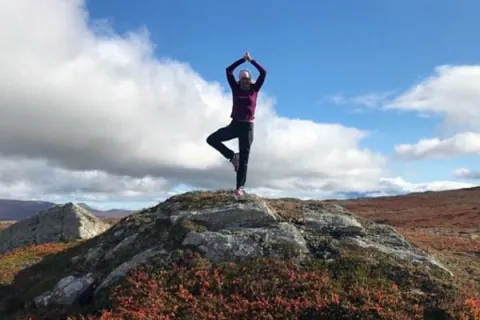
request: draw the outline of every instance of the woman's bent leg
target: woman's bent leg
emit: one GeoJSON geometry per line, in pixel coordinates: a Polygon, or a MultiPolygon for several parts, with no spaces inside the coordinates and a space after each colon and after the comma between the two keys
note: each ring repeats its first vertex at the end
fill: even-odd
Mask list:
{"type": "Polygon", "coordinates": [[[206,140],[207,143],[223,155],[227,160],[231,160],[233,158],[234,152],[223,144],[222,142],[227,141],[233,139],[237,137],[237,133],[232,123],[227,126],[219,129],[208,136],[206,140]]]}

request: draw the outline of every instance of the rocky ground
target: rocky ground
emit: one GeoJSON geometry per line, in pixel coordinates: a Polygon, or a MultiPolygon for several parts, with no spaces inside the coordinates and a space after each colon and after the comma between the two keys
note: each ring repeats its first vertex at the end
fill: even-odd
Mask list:
{"type": "Polygon", "coordinates": [[[89,240],[28,246],[0,256],[0,314],[6,319],[53,319],[112,319],[254,319],[449,319],[480,319],[480,242],[472,225],[452,217],[455,208],[450,206],[450,215],[443,209],[446,204],[457,203],[454,196],[442,203],[441,197],[431,193],[433,200],[428,204],[425,195],[413,195],[414,201],[404,197],[338,202],[352,213],[333,203],[290,199],[269,200],[253,198],[243,203],[234,202],[222,192],[185,194],[121,220],[100,236],[89,240]],[[400,209],[408,213],[407,217],[422,222],[413,225],[398,218],[400,209]],[[439,225],[433,220],[434,205],[441,205],[439,225]],[[444,215],[457,223],[454,228],[446,225],[444,215]],[[429,219],[420,218],[423,212],[429,219]],[[417,201],[420,196],[424,202],[417,201]]]}
{"type": "Polygon", "coordinates": [[[5,220],[1,221],[0,219],[0,231],[1,231],[5,229],[16,222],[15,220],[5,220]]]}

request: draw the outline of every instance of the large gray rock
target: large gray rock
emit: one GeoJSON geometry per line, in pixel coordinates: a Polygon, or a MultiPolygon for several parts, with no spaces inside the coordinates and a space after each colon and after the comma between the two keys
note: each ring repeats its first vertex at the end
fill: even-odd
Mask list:
{"type": "MultiPolygon", "coordinates": [[[[133,269],[152,260],[162,264],[170,259],[178,250],[193,249],[213,262],[244,260],[261,257],[290,258],[300,262],[313,258],[326,260],[330,262],[341,254],[343,247],[361,253],[368,248],[378,251],[379,255],[386,254],[409,263],[412,268],[439,269],[449,272],[441,263],[421,250],[412,246],[392,227],[375,223],[358,217],[338,205],[307,202],[293,199],[285,200],[287,204],[254,196],[247,196],[243,201],[236,201],[230,195],[220,192],[190,192],[169,199],[159,205],[136,213],[124,219],[99,237],[98,241],[73,258],[74,264],[78,269],[70,271],[75,275],[83,274],[89,279],[95,279],[94,296],[124,277],[133,269]],[[91,273],[95,277],[87,277],[91,273]]],[[[72,301],[67,299],[51,298],[52,293],[39,297],[36,301],[72,301]]],[[[58,292],[64,285],[60,282],[53,291],[58,292]]],[[[76,285],[77,292],[81,292],[81,285],[76,285]]],[[[56,292],[55,297],[62,296],[56,292]]]]}
{"type": "Polygon", "coordinates": [[[92,238],[107,230],[110,226],[99,219],[85,209],[72,203],[54,206],[48,209],[26,219],[20,221],[12,225],[0,232],[0,254],[12,249],[32,244],[39,244],[62,241],[68,241],[92,238]]]}
{"type": "MultiPolygon", "coordinates": [[[[174,224],[181,219],[186,219],[203,224],[210,230],[218,230],[226,228],[241,227],[247,228],[252,227],[266,227],[271,226],[278,222],[280,218],[269,208],[265,201],[258,198],[253,198],[257,200],[244,203],[235,203],[237,202],[223,204],[213,207],[205,208],[198,210],[189,210],[176,212],[168,216],[169,220],[174,224]]],[[[167,218],[164,216],[159,216],[160,219],[167,218]]]]}
{"type": "Polygon", "coordinates": [[[95,279],[92,273],[89,273],[79,278],[72,276],[68,276],[60,280],[51,291],[48,291],[37,297],[34,300],[36,307],[46,307],[53,304],[67,306],[71,305],[77,301],[77,299],[94,285],[95,279]]]}
{"type": "Polygon", "coordinates": [[[129,260],[124,262],[109,273],[103,280],[95,290],[95,293],[97,293],[102,289],[113,283],[118,280],[126,276],[128,272],[136,267],[141,264],[146,262],[149,259],[157,255],[165,254],[163,253],[167,252],[161,248],[162,247],[156,247],[150,248],[134,256],[129,260]]]}
{"type": "Polygon", "coordinates": [[[185,246],[196,246],[206,257],[215,262],[249,259],[262,256],[269,257],[282,257],[286,255],[290,257],[294,256],[300,258],[309,253],[306,241],[294,225],[286,223],[281,223],[280,225],[270,228],[244,228],[233,230],[209,231],[201,233],[193,232],[188,233],[182,244],[185,246]]]}
{"type": "Polygon", "coordinates": [[[352,216],[347,215],[343,214],[335,214],[331,212],[323,212],[313,211],[309,210],[304,213],[306,226],[320,232],[332,235],[342,236],[351,235],[358,235],[362,236],[366,234],[363,226],[352,216]]]}

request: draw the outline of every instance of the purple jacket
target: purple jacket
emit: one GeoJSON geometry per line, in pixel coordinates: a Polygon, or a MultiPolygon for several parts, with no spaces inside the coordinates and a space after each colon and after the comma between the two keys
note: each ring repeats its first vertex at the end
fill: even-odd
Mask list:
{"type": "Polygon", "coordinates": [[[242,121],[248,121],[252,122],[255,118],[255,112],[258,93],[264,82],[266,74],[266,70],[254,60],[250,62],[256,67],[259,72],[259,76],[255,83],[251,85],[250,90],[246,91],[242,90],[234,77],[233,72],[237,67],[246,61],[243,57],[226,68],[226,74],[228,82],[231,88],[233,101],[231,117],[232,119],[242,121]]]}

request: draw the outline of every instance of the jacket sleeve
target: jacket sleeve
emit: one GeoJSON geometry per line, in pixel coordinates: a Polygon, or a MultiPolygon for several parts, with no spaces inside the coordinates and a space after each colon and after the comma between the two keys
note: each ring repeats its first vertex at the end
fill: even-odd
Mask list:
{"type": "Polygon", "coordinates": [[[254,85],[254,89],[257,91],[259,91],[263,85],[264,81],[265,81],[266,73],[267,73],[265,69],[255,60],[251,60],[251,62],[256,68],[259,72],[259,76],[254,85]]]}
{"type": "Polygon", "coordinates": [[[237,85],[233,72],[238,66],[245,62],[245,59],[243,58],[240,59],[234,62],[226,68],[226,74],[227,80],[231,88],[234,89],[237,85]]]}

